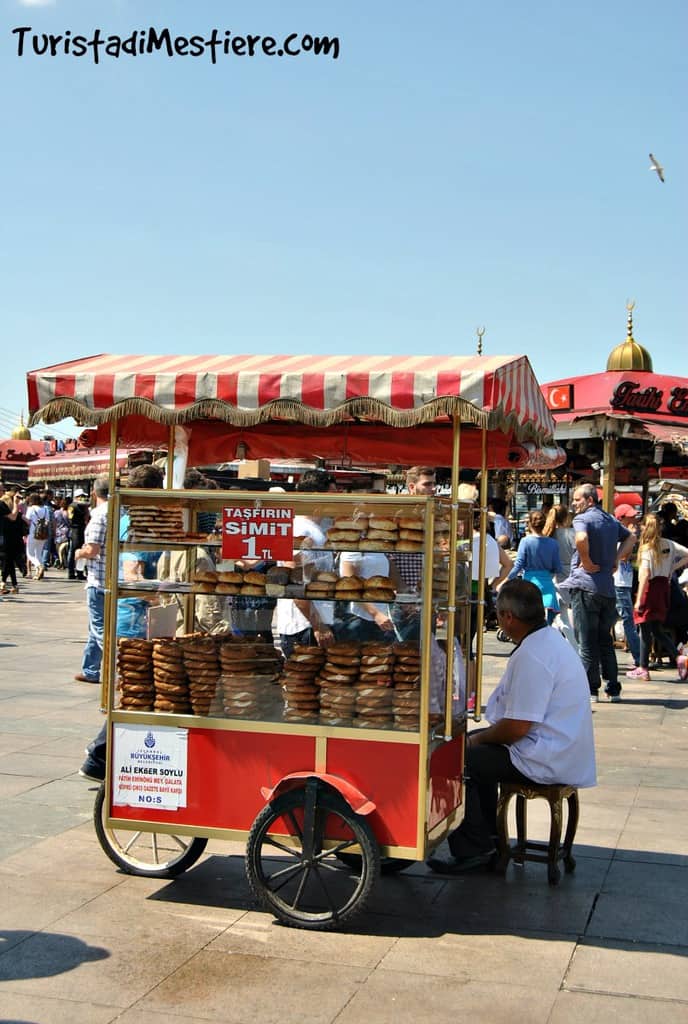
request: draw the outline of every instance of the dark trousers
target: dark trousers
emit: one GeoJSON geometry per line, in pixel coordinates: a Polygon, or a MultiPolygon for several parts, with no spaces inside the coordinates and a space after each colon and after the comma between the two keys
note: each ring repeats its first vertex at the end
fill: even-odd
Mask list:
{"type": "Polygon", "coordinates": [[[639,624],[640,638],[640,667],[647,669],[649,665],[650,650],[653,638],[655,642],[655,653],[660,658],[663,651],[668,655],[671,662],[675,663],[678,655],[678,649],[660,621],[647,621],[639,624]]]}
{"type": "Polygon", "coordinates": [[[494,744],[481,744],[467,747],[465,762],[466,786],[465,791],[465,813],[463,822],[449,837],[448,844],[453,856],[461,858],[485,852],[495,847],[497,802],[499,782],[531,782],[511,762],[508,746],[494,744]]]}
{"type": "Polygon", "coordinates": [[[100,731],[87,747],[88,755],[94,760],[104,765],[106,760],[107,738],[107,725],[103,724],[100,731]]]}
{"type": "Polygon", "coordinates": [[[575,635],[579,648],[579,654],[587,675],[591,694],[597,694],[601,684],[600,667],[607,682],[607,691],[611,696],[620,694],[621,688],[618,679],[618,669],[612,633],[617,617],[616,602],[615,597],[605,597],[599,594],[578,589],[570,590],[575,635]]]}
{"type": "Polygon", "coordinates": [[[280,634],[280,647],[285,658],[289,658],[292,653],[295,646],[315,646],[314,632],[310,626],[305,629],[295,634],[280,634]]]}
{"type": "Polygon", "coordinates": [[[0,555],[2,555],[2,583],[5,584],[8,580],[13,588],[17,589],[17,582],[15,566],[15,556],[12,548],[0,549],[0,555]]]}

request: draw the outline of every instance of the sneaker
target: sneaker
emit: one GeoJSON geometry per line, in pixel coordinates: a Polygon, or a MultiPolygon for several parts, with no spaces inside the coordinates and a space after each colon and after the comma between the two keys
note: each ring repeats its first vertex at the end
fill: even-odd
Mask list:
{"type": "Polygon", "coordinates": [[[101,762],[89,757],[82,765],[78,772],[79,776],[90,781],[101,782],[105,780],[105,765],[101,762]]]}
{"type": "Polygon", "coordinates": [[[82,682],[99,685],[101,680],[97,679],[91,679],[87,677],[82,673],[74,675],[74,681],[78,682],[82,682]]]}
{"type": "Polygon", "coordinates": [[[601,702],[601,698],[598,690],[595,693],[591,693],[590,698],[590,703],[595,704],[601,702]]]}
{"type": "Polygon", "coordinates": [[[609,695],[609,701],[612,703],[618,703],[622,702],[622,698],[620,694],[609,695]]]}
{"type": "Polygon", "coordinates": [[[646,681],[650,681],[650,675],[648,669],[640,667],[634,669],[627,672],[626,675],[627,678],[636,679],[646,681]]]}

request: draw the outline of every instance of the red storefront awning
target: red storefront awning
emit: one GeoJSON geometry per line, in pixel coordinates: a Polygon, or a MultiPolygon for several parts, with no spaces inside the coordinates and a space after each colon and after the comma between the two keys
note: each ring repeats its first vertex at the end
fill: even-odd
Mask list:
{"type": "MultiPolygon", "coordinates": [[[[34,461],[29,465],[28,480],[33,482],[81,480],[94,477],[98,475],[109,471],[110,463],[110,448],[100,448],[86,452],[74,453],[61,453],[41,458],[34,461]]],[[[127,464],[129,454],[128,450],[117,450],[117,469],[124,468],[127,464]]]]}
{"type": "Polygon", "coordinates": [[[688,378],[656,374],[649,371],[620,370],[562,379],[542,385],[543,396],[555,419],[557,435],[561,437],[566,425],[602,416],[615,421],[621,436],[642,437],[672,446],[688,455],[688,378]]]}

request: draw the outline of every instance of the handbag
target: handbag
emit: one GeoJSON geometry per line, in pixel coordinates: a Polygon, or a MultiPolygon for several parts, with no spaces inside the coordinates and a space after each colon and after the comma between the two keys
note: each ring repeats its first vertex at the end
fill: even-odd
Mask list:
{"type": "Polygon", "coordinates": [[[39,517],[37,516],[35,521],[34,532],[34,540],[43,541],[48,539],[49,531],[48,532],[47,516],[39,517]]]}

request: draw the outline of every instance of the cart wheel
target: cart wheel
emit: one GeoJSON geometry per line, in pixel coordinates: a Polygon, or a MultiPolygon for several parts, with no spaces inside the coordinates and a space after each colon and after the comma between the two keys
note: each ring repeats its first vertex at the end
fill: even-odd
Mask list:
{"type": "Polygon", "coordinates": [[[104,852],[120,869],[130,874],[154,878],[169,878],[177,876],[197,861],[207,845],[207,839],[187,836],[180,836],[136,830],[115,829],[105,825],[105,786],[101,785],[97,795],[94,810],[94,821],[96,833],[104,852]]]}
{"type": "Polygon", "coordinates": [[[323,788],[315,782],[304,789],[286,792],[264,808],[254,821],[247,841],[246,870],[251,888],[263,905],[285,924],[311,930],[334,929],[349,921],[363,909],[380,870],[378,847],[370,826],[364,818],[354,813],[342,798],[323,788]],[[357,846],[361,851],[356,869],[344,868],[339,860],[341,851],[357,846]],[[324,850],[323,843],[326,836],[332,845],[324,850]]]}
{"type": "MultiPolygon", "coordinates": [[[[385,876],[400,873],[417,862],[414,860],[392,857],[380,857],[380,875],[385,876]]],[[[344,865],[353,870],[359,870],[362,858],[357,854],[339,853],[338,858],[344,865]]]]}

